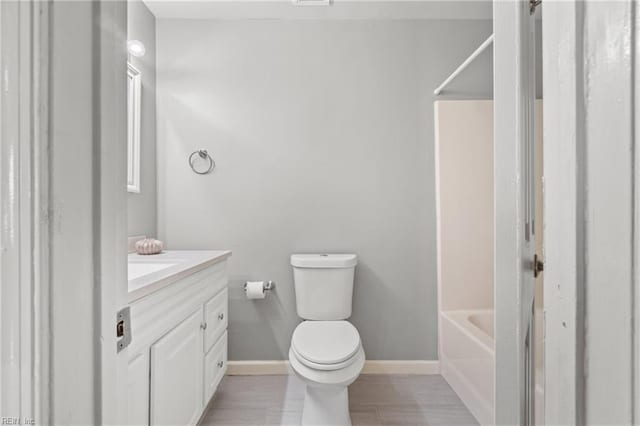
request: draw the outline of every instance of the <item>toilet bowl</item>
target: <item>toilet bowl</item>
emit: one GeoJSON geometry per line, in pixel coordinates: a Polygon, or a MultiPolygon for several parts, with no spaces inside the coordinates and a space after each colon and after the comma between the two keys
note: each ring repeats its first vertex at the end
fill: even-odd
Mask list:
{"type": "Polygon", "coordinates": [[[357,379],[365,363],[365,356],[356,327],[346,321],[303,321],[294,331],[289,352],[289,358],[292,369],[306,385],[305,397],[302,420],[302,425],[350,425],[348,392],[347,387],[357,379]]]}
{"type": "Polygon", "coordinates": [[[349,412],[348,386],[356,380],[363,368],[365,361],[365,355],[357,329],[345,319],[351,316],[354,275],[357,258],[356,254],[295,254],[290,257],[293,268],[297,310],[299,317],[305,320],[296,327],[292,336],[289,358],[292,369],[304,382],[306,390],[302,418],[302,425],[342,426],[351,424],[349,412]]]}

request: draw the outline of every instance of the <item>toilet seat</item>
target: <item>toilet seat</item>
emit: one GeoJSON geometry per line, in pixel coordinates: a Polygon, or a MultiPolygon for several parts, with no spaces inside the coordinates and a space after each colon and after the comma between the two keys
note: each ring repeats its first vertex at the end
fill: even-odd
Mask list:
{"type": "Polygon", "coordinates": [[[360,336],[356,328],[347,321],[305,321],[298,325],[294,331],[291,346],[291,350],[299,362],[312,369],[329,371],[342,369],[347,367],[357,359],[357,355],[361,348],[360,336]]]}

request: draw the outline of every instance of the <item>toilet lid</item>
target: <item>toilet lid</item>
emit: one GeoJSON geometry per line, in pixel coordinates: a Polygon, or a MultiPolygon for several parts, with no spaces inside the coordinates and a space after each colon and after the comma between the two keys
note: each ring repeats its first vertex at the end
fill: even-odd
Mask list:
{"type": "Polygon", "coordinates": [[[353,357],[358,351],[360,347],[360,337],[357,330],[353,325],[346,321],[305,321],[298,325],[293,334],[292,341],[292,346],[295,352],[305,359],[313,363],[327,365],[340,363],[353,357]]]}

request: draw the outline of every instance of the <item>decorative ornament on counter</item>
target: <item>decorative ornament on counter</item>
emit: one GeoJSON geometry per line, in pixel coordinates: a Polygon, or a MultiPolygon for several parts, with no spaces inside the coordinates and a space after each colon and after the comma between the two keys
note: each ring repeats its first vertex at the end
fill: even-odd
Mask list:
{"type": "Polygon", "coordinates": [[[161,253],[163,249],[163,242],[159,240],[151,238],[146,238],[141,240],[137,241],[135,245],[136,251],[139,255],[152,255],[161,253]]]}

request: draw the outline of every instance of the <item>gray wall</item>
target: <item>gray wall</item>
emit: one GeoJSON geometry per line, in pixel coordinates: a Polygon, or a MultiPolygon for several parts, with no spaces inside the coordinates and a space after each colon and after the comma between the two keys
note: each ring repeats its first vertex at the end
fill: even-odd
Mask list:
{"type": "MultiPolygon", "coordinates": [[[[158,89],[159,233],[172,249],[233,249],[230,264],[230,359],[286,359],[292,331],[297,321],[289,254],[297,252],[354,252],[359,254],[352,320],[360,332],[368,359],[437,359],[436,236],[434,170],[433,89],[491,33],[491,21],[230,21],[158,20],[158,89]],[[274,279],[278,286],[274,296],[262,301],[245,301],[240,285],[246,280],[274,279]],[[194,175],[185,161],[191,152],[200,148],[208,149],[219,165],[211,175],[194,175]]],[[[450,88],[464,97],[492,97],[491,55],[483,54],[450,88]]]]}
{"type": "Polygon", "coordinates": [[[137,58],[129,55],[129,60],[141,73],[141,111],[140,158],[141,164],[140,177],[141,193],[128,193],[127,199],[128,209],[128,234],[155,236],[157,232],[157,227],[156,144],[156,32],[155,17],[141,0],[127,1],[128,7],[127,40],[140,40],[145,46],[147,52],[143,57],[137,58]]]}

